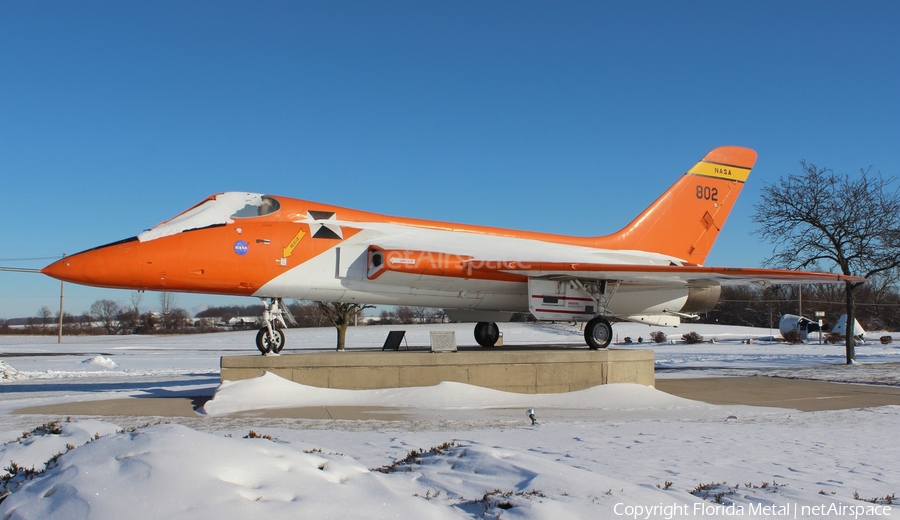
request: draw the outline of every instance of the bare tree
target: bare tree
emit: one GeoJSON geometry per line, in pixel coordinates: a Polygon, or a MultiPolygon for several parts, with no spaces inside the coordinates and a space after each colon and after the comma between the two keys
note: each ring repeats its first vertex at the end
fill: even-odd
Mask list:
{"type": "Polygon", "coordinates": [[[211,332],[217,330],[216,323],[216,318],[210,317],[204,317],[199,320],[198,324],[201,332],[211,332]]]}
{"type": "Polygon", "coordinates": [[[176,308],[177,299],[175,294],[168,292],[159,293],[160,314],[161,326],[163,330],[169,331],[174,329],[176,324],[174,319],[173,312],[176,308]]]}
{"type": "MultiPolygon", "coordinates": [[[[819,268],[824,263],[826,268],[837,268],[842,274],[862,276],[868,278],[890,271],[900,265],[900,191],[892,186],[896,179],[871,174],[870,169],[860,171],[859,178],[836,174],[831,170],[801,161],[803,173],[781,178],[777,184],[764,186],[762,202],[756,204],[753,219],[760,226],[754,233],[776,245],[773,255],[764,263],[774,266],[803,269],[819,268]]],[[[845,286],[846,312],[849,333],[855,322],[854,292],[862,284],[847,282],[845,286]]],[[[855,359],[853,332],[846,334],[846,363],[853,363],[855,359]]]]}
{"type": "Polygon", "coordinates": [[[96,300],[91,306],[90,311],[91,316],[95,321],[99,322],[108,335],[117,334],[119,330],[119,323],[118,318],[119,312],[119,308],[116,302],[108,299],[96,300]]]}
{"type": "Polygon", "coordinates": [[[93,319],[91,315],[88,311],[83,311],[81,315],[78,318],[79,326],[89,332],[92,326],[93,319]]]}
{"type": "Polygon", "coordinates": [[[427,323],[431,321],[432,315],[432,309],[425,307],[416,306],[418,307],[413,307],[413,312],[416,323],[427,323]]]}
{"type": "Polygon", "coordinates": [[[124,334],[128,333],[129,334],[133,333],[138,326],[139,322],[139,316],[133,308],[124,307],[119,310],[117,315],[118,327],[120,333],[124,334]]]}
{"type": "Polygon", "coordinates": [[[158,323],[152,311],[148,311],[140,316],[140,324],[142,331],[142,333],[147,334],[152,333],[155,329],[158,323]]]}
{"type": "Polygon", "coordinates": [[[140,321],[140,317],[141,315],[140,310],[140,306],[142,302],[144,297],[144,293],[140,291],[133,291],[131,294],[131,300],[135,316],[136,316],[136,321],[140,321]]]}
{"type": "Polygon", "coordinates": [[[46,328],[47,324],[52,323],[52,319],[53,315],[52,311],[46,306],[42,306],[38,312],[38,316],[40,320],[41,324],[41,329],[46,328]]]}
{"type": "MultiPolygon", "coordinates": [[[[76,321],[76,317],[71,314],[67,312],[63,312],[62,320],[64,327],[68,327],[70,328],[74,325],[76,321]]],[[[58,323],[60,319],[58,311],[55,315],[54,321],[58,323]]]]}
{"type": "Polygon", "coordinates": [[[398,323],[398,320],[395,312],[390,311],[385,309],[381,311],[379,319],[379,323],[383,325],[392,325],[398,323]]]}
{"type": "Polygon", "coordinates": [[[295,318],[299,327],[317,327],[326,326],[331,323],[330,318],[324,313],[316,302],[308,301],[294,301],[289,307],[290,311],[295,318]]]}
{"type": "Polygon", "coordinates": [[[37,317],[28,317],[26,321],[26,330],[28,334],[33,334],[35,335],[42,334],[43,328],[41,325],[40,328],[38,322],[41,320],[37,317]]]}
{"type": "Polygon", "coordinates": [[[400,324],[412,324],[416,322],[416,315],[413,307],[403,306],[397,307],[395,312],[397,319],[400,324]]]}
{"type": "Polygon", "coordinates": [[[353,319],[362,313],[365,309],[372,308],[372,306],[355,303],[329,302],[316,302],[316,304],[334,326],[337,330],[337,350],[341,351],[345,350],[346,338],[346,331],[353,319]]]}
{"type": "Polygon", "coordinates": [[[177,307],[171,310],[169,314],[170,329],[181,333],[185,332],[186,327],[191,323],[191,316],[185,309],[177,307]]]}

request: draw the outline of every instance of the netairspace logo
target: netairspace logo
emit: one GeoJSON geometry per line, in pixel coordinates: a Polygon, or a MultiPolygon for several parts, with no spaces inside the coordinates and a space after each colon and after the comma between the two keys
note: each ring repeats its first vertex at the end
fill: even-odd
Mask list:
{"type": "Polygon", "coordinates": [[[887,517],[891,515],[891,505],[871,504],[848,505],[840,503],[831,503],[816,505],[802,505],[791,503],[783,505],[759,504],[740,505],[736,504],[715,504],[704,502],[698,502],[691,504],[660,504],[651,506],[633,505],[618,502],[614,507],[614,512],[617,516],[639,520],[648,520],[652,518],[662,518],[669,520],[681,517],[689,518],[694,517],[761,517],[776,518],[780,517],[793,519],[817,517],[828,518],[854,518],[887,517]]]}

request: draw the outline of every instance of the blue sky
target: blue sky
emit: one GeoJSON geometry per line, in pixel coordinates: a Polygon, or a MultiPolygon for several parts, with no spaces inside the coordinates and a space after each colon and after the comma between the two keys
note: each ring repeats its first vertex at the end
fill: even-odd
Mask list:
{"type": "MultiPolygon", "coordinates": [[[[235,190],[278,194],[390,214],[579,235],[607,234],[626,224],[710,149],[724,144],[755,148],[760,158],[706,265],[757,266],[772,250],[754,236],[751,218],[762,187],[798,170],[801,159],[848,174],[871,165],[886,175],[900,175],[900,2],[473,2],[3,2],[0,6],[0,174],[3,186],[0,266],[43,267],[49,260],[16,260],[69,254],[137,234],[216,192],[235,190]]],[[[43,276],[0,272],[0,318],[34,315],[41,306],[58,309],[59,283],[43,276]]],[[[77,314],[102,297],[129,303],[131,293],[66,285],[66,309],[77,314]]],[[[179,305],[192,311],[206,303],[255,303],[253,299],[179,295],[179,305]]],[[[149,293],[143,305],[156,305],[156,295],[149,293]]]]}

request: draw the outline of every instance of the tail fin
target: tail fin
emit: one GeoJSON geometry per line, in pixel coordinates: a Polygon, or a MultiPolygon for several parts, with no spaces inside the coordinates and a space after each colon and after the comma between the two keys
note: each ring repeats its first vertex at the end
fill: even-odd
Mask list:
{"type": "Polygon", "coordinates": [[[596,246],[655,252],[681,259],[689,263],[702,265],[727,218],[757,158],[756,151],[742,147],[726,146],[714,149],[688,171],[671,187],[627,226],[613,235],[598,238],[596,246]]]}

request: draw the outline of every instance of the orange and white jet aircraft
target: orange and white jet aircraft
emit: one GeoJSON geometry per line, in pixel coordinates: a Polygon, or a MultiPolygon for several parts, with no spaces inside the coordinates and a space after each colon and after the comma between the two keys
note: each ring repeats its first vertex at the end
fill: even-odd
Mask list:
{"type": "Polygon", "coordinates": [[[279,196],[233,192],[216,194],[174,217],[134,237],[66,257],[44,268],[41,272],[61,280],[100,287],[252,296],[263,299],[265,324],[256,337],[261,352],[279,352],[284,344],[285,298],[445,308],[452,319],[477,322],[474,339],[482,346],[493,346],[499,338],[498,322],[507,321],[513,313],[529,312],[538,320],[585,320],[584,337],[590,349],[605,348],[613,338],[609,317],[656,325],[674,325],[716,305],[722,285],[857,282],[865,279],[826,273],[702,266],[756,160],[756,152],[747,148],[727,146],[713,149],[625,228],[607,236],[577,237],[394,217],[279,196]]]}

